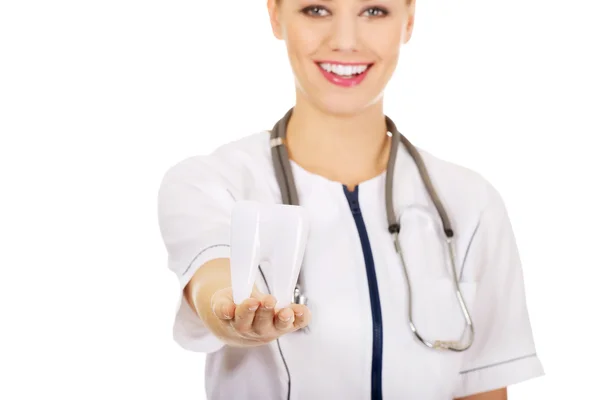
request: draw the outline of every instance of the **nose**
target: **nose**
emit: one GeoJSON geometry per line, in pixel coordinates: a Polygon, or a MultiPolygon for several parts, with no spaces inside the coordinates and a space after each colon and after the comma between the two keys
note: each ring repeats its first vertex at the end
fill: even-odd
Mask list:
{"type": "Polygon", "coordinates": [[[358,20],[355,15],[351,15],[350,13],[345,13],[343,14],[338,14],[333,20],[331,25],[330,40],[330,46],[333,51],[352,52],[357,50],[358,42],[358,20]]]}

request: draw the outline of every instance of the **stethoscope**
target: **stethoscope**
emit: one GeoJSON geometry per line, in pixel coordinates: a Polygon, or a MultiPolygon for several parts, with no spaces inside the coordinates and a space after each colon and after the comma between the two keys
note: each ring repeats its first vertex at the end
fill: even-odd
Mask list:
{"type": "MultiPolygon", "coordinates": [[[[459,287],[453,243],[454,234],[447,214],[434,188],[424,163],[417,149],[399,132],[391,119],[385,116],[387,129],[391,136],[391,146],[387,169],[385,185],[385,197],[388,226],[388,230],[393,237],[395,248],[402,264],[407,285],[408,297],[408,316],[410,329],[419,341],[429,348],[450,350],[459,352],[466,350],[472,345],[474,337],[474,330],[472,320],[459,287]],[[412,298],[411,287],[404,256],[399,238],[401,226],[394,214],[393,201],[393,174],[399,142],[403,145],[416,165],[421,178],[441,220],[451,263],[455,293],[462,311],[465,320],[470,334],[467,343],[463,344],[461,340],[442,340],[428,341],[421,336],[413,322],[412,313],[412,298]]],[[[293,111],[292,107],[274,126],[271,132],[271,147],[274,170],[280,189],[283,203],[290,205],[299,205],[299,201],[288,153],[284,143],[288,123],[293,111]]],[[[307,304],[307,299],[302,292],[302,271],[295,287],[293,302],[297,304],[307,304]]]]}

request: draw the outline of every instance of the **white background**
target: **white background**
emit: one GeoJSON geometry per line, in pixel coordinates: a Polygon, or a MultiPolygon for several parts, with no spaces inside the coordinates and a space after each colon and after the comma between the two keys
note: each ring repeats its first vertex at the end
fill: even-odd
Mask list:
{"type": "MultiPolygon", "coordinates": [[[[283,44],[272,37],[264,1],[193,1],[107,0],[99,1],[0,1],[0,399],[203,399],[203,355],[183,351],[172,341],[171,330],[178,293],[176,277],[167,270],[165,252],[157,226],[156,195],[163,172],[182,158],[211,151],[214,147],[271,126],[293,103],[293,83],[283,44]]],[[[585,399],[597,395],[598,336],[600,214],[598,137],[600,108],[598,4],[592,1],[524,0],[513,2],[469,0],[418,0],[414,38],[403,51],[398,70],[386,93],[386,111],[415,144],[441,157],[478,170],[500,190],[508,206],[521,250],[533,330],[547,376],[510,388],[510,399],[585,399]]]]}

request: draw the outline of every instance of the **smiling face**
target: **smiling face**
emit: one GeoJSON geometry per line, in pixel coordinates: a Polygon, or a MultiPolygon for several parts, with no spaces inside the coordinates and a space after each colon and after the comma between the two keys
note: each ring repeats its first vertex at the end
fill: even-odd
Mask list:
{"type": "Polygon", "coordinates": [[[392,76],[398,61],[401,46],[409,41],[413,29],[415,0],[268,0],[268,6],[273,32],[277,38],[285,41],[291,66],[294,73],[299,101],[308,101],[326,113],[337,114],[356,114],[382,99],[385,87],[392,76]]]}

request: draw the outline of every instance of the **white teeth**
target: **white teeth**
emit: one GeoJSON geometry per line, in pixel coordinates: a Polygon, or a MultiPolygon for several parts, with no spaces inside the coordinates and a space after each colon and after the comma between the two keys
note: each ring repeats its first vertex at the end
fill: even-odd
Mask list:
{"type": "Polygon", "coordinates": [[[335,73],[337,75],[349,77],[350,76],[363,73],[368,67],[368,65],[355,65],[353,66],[336,64],[320,63],[319,66],[326,71],[335,73]]]}

